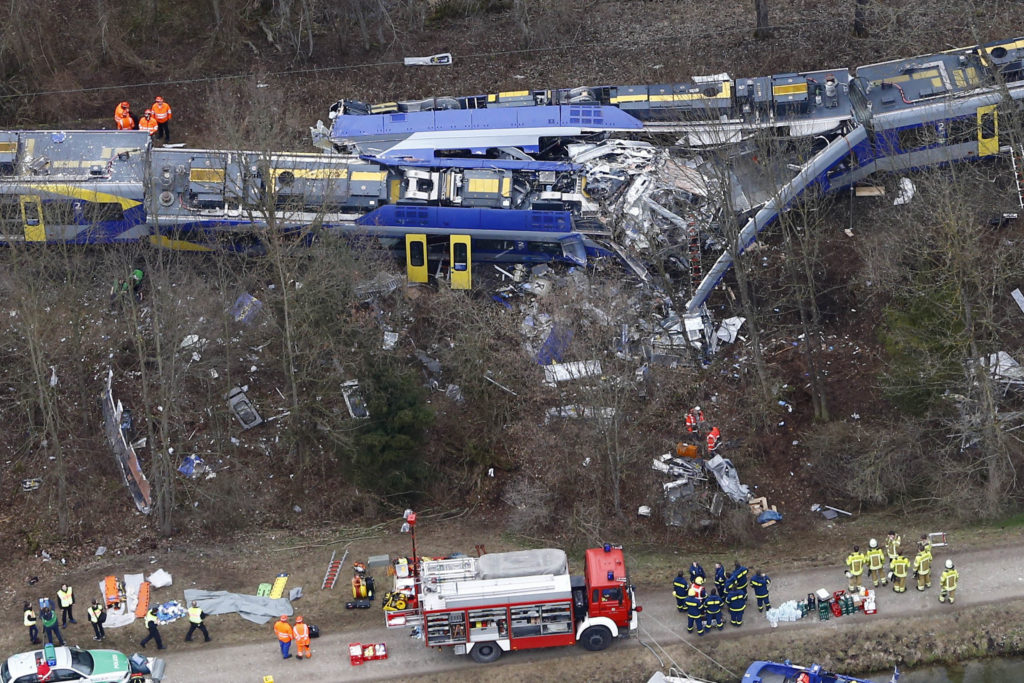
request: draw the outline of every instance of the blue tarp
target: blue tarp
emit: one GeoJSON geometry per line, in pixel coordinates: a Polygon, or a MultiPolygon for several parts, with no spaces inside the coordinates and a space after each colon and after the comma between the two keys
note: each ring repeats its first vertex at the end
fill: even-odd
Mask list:
{"type": "Polygon", "coordinates": [[[782,521],[782,516],[779,512],[772,510],[766,510],[759,514],[756,521],[760,524],[770,521],[782,521]]]}
{"type": "Polygon", "coordinates": [[[194,478],[197,473],[197,469],[201,471],[205,468],[205,462],[196,454],[185,457],[178,469],[179,472],[190,478],[194,478]]]}

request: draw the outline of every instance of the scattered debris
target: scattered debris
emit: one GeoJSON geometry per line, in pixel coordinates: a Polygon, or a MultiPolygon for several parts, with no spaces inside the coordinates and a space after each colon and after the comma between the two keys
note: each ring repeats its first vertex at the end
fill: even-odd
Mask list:
{"type": "Polygon", "coordinates": [[[371,279],[361,282],[354,287],[354,293],[356,298],[362,302],[367,302],[375,298],[389,294],[400,287],[404,279],[385,271],[379,273],[371,279]]]}
{"type": "Polygon", "coordinates": [[[1011,295],[1016,303],[1024,314],[1024,295],[1019,288],[1012,290],[1011,295]]]}
{"type": "Polygon", "coordinates": [[[775,524],[782,519],[782,515],[777,511],[776,505],[768,506],[766,497],[762,496],[751,500],[748,504],[752,514],[756,515],[757,522],[763,527],[768,527],[775,524]]]}
{"type": "Polygon", "coordinates": [[[229,407],[242,425],[243,429],[247,430],[262,424],[263,420],[247,397],[242,387],[234,386],[225,397],[228,402],[229,407]]]}
{"type": "Polygon", "coordinates": [[[732,317],[723,320],[716,334],[717,338],[727,343],[734,343],[740,329],[745,321],[745,317],[732,317]]]}
{"type": "Polygon", "coordinates": [[[602,368],[599,359],[590,361],[576,361],[564,363],[554,363],[544,366],[545,383],[551,385],[561,382],[598,376],[602,375],[602,368]]]}
{"type": "Polygon", "coordinates": [[[108,368],[106,387],[102,397],[102,407],[105,433],[138,510],[146,515],[150,512],[152,503],[149,483],[143,473],[133,446],[129,445],[122,428],[123,407],[119,400],[115,402],[112,393],[113,370],[108,368]]]}
{"type": "Polygon", "coordinates": [[[343,382],[341,385],[342,396],[349,414],[352,419],[368,419],[370,416],[366,403],[362,396],[360,389],[358,380],[354,379],[343,382]]]}
{"type": "Polygon", "coordinates": [[[41,486],[42,482],[42,478],[30,478],[21,480],[21,487],[23,492],[28,492],[38,490],[41,486]]]}
{"type": "Polygon", "coordinates": [[[161,568],[155,571],[147,577],[147,580],[150,584],[151,588],[162,588],[172,585],[172,575],[161,568]]]}
{"type": "Polygon", "coordinates": [[[251,295],[247,293],[242,293],[236,300],[229,313],[235,321],[245,324],[250,324],[263,307],[262,302],[251,295]]]}
{"type": "Polygon", "coordinates": [[[638,516],[647,518],[651,517],[652,511],[650,506],[645,505],[641,505],[638,509],[638,516]]]}
{"type": "Polygon", "coordinates": [[[705,463],[705,467],[713,473],[723,492],[735,502],[744,503],[749,499],[749,486],[740,483],[738,475],[731,461],[720,455],[716,455],[705,463]]]}
{"type": "Polygon", "coordinates": [[[453,61],[452,53],[439,53],[433,55],[422,57],[405,57],[403,61],[405,66],[428,66],[451,65],[453,61]]]}
{"type": "Polygon", "coordinates": [[[205,474],[205,479],[211,479],[216,477],[216,473],[208,466],[204,460],[197,455],[193,454],[184,458],[178,469],[180,473],[189,478],[194,479],[205,474]]]}
{"type": "Polygon", "coordinates": [[[840,514],[852,517],[852,513],[831,506],[814,503],[811,507],[811,512],[820,512],[822,516],[829,520],[834,519],[840,514]]]}
{"type": "Polygon", "coordinates": [[[615,417],[617,410],[613,407],[598,408],[589,406],[573,405],[567,405],[567,406],[553,407],[547,409],[545,417],[545,425],[554,419],[587,419],[610,420],[615,417]]]}
{"type": "Polygon", "coordinates": [[[913,198],[916,192],[916,188],[913,182],[908,177],[901,177],[899,181],[899,189],[896,197],[893,202],[894,206],[904,205],[909,203],[913,198]]]}

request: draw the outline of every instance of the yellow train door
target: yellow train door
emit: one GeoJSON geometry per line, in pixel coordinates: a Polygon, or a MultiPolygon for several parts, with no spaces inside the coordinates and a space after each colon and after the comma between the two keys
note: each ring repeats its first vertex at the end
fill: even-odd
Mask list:
{"type": "Polygon", "coordinates": [[[20,197],[20,203],[26,241],[45,241],[46,237],[45,232],[45,228],[41,206],[41,201],[39,196],[25,195],[20,197]]]}
{"type": "Polygon", "coordinates": [[[450,239],[450,260],[451,264],[450,277],[452,289],[471,289],[472,273],[471,250],[471,237],[467,235],[452,235],[450,239]]]}
{"type": "Polygon", "coordinates": [[[426,236],[425,234],[407,234],[405,239],[406,251],[407,277],[409,282],[413,282],[424,283],[428,282],[428,270],[426,236]]]}
{"type": "Polygon", "coordinates": [[[996,104],[977,108],[978,138],[979,145],[978,152],[979,157],[990,155],[998,153],[999,144],[998,137],[998,114],[996,104]]]}

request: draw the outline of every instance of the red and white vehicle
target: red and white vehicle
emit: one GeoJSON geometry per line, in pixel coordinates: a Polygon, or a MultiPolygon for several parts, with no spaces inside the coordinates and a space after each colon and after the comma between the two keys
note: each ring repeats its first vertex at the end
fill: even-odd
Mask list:
{"type": "Polygon", "coordinates": [[[492,662],[508,651],[570,645],[580,642],[587,650],[603,650],[617,637],[628,637],[638,628],[638,611],[633,585],[629,584],[622,549],[608,545],[586,551],[584,577],[570,576],[565,552],[557,548],[486,554],[479,558],[463,557],[419,562],[419,576],[399,568],[395,589],[406,594],[405,609],[386,612],[389,627],[421,624],[427,647],[453,647],[456,654],[469,654],[478,662],[492,662]]]}

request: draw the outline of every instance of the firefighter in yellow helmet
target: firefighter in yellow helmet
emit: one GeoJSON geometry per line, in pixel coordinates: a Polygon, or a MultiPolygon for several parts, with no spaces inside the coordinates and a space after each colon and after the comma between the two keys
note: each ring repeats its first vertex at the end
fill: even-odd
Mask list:
{"type": "Polygon", "coordinates": [[[854,593],[858,592],[862,584],[862,576],[865,568],[867,557],[860,551],[859,546],[854,545],[852,553],[846,558],[847,574],[849,578],[849,592],[854,593]]]}
{"type": "Polygon", "coordinates": [[[951,559],[947,559],[945,563],[945,569],[941,575],[940,580],[940,590],[939,601],[944,603],[948,596],[948,601],[951,605],[955,600],[955,594],[958,584],[959,575],[951,559]]]}
{"type": "Polygon", "coordinates": [[[866,555],[869,570],[872,581],[874,587],[878,587],[880,583],[885,586],[887,579],[884,573],[885,557],[882,549],[880,548],[876,539],[872,538],[869,543],[869,549],[866,555]]]}

